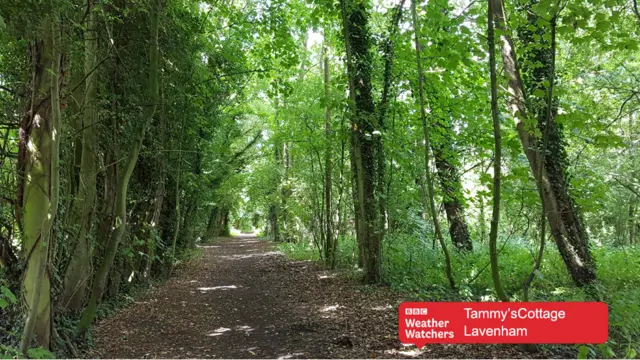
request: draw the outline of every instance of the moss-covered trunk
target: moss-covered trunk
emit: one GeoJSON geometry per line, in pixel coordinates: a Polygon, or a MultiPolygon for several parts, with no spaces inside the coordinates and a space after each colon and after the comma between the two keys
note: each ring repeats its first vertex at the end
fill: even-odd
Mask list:
{"type": "Polygon", "coordinates": [[[379,159],[382,155],[380,119],[376,116],[373,99],[371,77],[372,67],[372,59],[370,50],[371,42],[368,21],[368,13],[365,0],[341,0],[341,6],[343,31],[347,53],[347,74],[349,78],[349,90],[352,109],[349,114],[352,128],[353,167],[356,180],[356,204],[358,208],[361,251],[365,283],[378,283],[381,279],[381,244],[384,233],[381,226],[384,222],[383,198],[378,192],[382,187],[377,184],[381,172],[379,159]]]}
{"type": "Polygon", "coordinates": [[[41,38],[34,41],[30,46],[30,53],[33,64],[32,93],[30,108],[21,125],[19,148],[19,170],[22,181],[19,187],[18,198],[18,209],[23,226],[23,243],[22,256],[26,266],[23,278],[23,294],[26,306],[27,316],[21,343],[21,349],[24,354],[31,345],[32,335],[35,334],[37,344],[47,349],[50,345],[52,327],[51,284],[51,273],[49,269],[49,252],[53,241],[52,230],[58,207],[59,177],[60,105],[60,71],[61,59],[59,39],[60,33],[59,20],[55,12],[43,18],[39,32],[41,38]]]}

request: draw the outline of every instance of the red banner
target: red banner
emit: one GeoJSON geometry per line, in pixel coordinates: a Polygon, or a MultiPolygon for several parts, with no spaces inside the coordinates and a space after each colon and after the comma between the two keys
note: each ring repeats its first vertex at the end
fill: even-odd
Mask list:
{"type": "Polygon", "coordinates": [[[419,347],[432,343],[459,343],[558,344],[597,344],[606,342],[608,338],[608,309],[606,304],[601,302],[441,302],[405,302],[399,306],[399,338],[402,343],[415,344],[419,347]]]}

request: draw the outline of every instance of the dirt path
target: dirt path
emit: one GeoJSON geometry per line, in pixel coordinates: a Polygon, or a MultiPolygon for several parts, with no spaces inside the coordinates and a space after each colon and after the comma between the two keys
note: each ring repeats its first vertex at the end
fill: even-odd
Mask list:
{"type": "Polygon", "coordinates": [[[110,358],[297,358],[456,357],[460,358],[531,357],[512,346],[427,346],[421,352],[412,347],[403,347],[397,339],[397,306],[402,300],[400,296],[385,288],[361,287],[353,281],[322,269],[310,262],[293,262],[274,250],[271,243],[247,236],[223,240],[216,244],[203,246],[204,256],[183,269],[162,286],[149,292],[127,308],[97,324],[95,336],[96,347],[91,356],[110,358]]]}

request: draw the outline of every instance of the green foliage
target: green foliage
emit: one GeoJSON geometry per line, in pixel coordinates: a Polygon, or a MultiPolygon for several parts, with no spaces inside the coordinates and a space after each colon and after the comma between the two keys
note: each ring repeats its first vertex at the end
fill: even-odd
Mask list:
{"type": "Polygon", "coordinates": [[[306,261],[310,260],[315,261],[321,260],[320,259],[318,251],[314,247],[312,243],[306,242],[297,242],[293,243],[282,243],[278,244],[278,249],[291,258],[295,260],[306,261]]]}
{"type": "Polygon", "coordinates": [[[4,310],[5,309],[9,306],[17,303],[17,299],[15,295],[13,293],[8,287],[1,285],[0,286],[0,310],[4,310]]]}
{"type": "Polygon", "coordinates": [[[38,348],[30,348],[27,353],[28,357],[28,358],[35,359],[52,359],[56,358],[54,354],[51,352],[41,347],[36,347],[38,348]]]}
{"type": "Polygon", "coordinates": [[[32,359],[55,359],[56,357],[53,353],[41,347],[31,348],[28,351],[26,358],[19,349],[13,347],[0,344],[0,359],[25,359],[23,358],[32,359]]]}

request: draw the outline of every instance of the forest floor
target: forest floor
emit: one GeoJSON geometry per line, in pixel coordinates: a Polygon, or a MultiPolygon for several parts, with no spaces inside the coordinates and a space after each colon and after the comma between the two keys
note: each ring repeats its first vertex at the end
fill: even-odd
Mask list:
{"type": "Polygon", "coordinates": [[[94,337],[96,346],[86,356],[108,358],[400,358],[520,358],[545,357],[544,353],[525,353],[519,346],[505,345],[428,345],[419,351],[415,346],[403,346],[397,339],[397,307],[403,300],[403,296],[385,287],[366,287],[339,273],[328,271],[309,261],[292,261],[274,249],[273,243],[248,236],[225,238],[213,244],[203,245],[204,256],[182,267],[164,284],[147,292],[128,307],[97,324],[94,337]]]}

